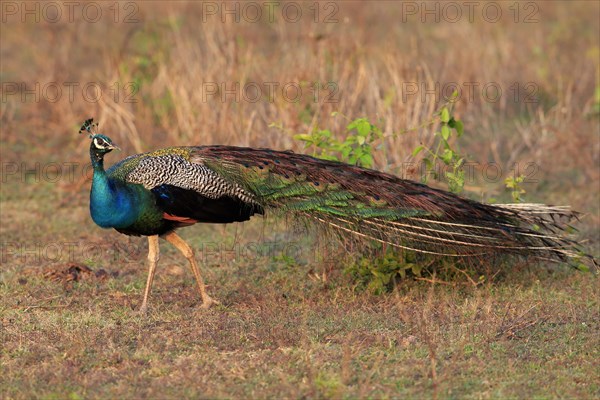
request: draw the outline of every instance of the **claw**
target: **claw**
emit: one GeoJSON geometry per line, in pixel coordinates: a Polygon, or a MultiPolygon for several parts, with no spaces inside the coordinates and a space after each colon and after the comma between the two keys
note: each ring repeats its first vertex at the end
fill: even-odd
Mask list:
{"type": "Polygon", "coordinates": [[[146,303],[143,303],[140,308],[139,307],[138,313],[143,316],[147,315],[148,311],[148,308],[146,303]]]}
{"type": "Polygon", "coordinates": [[[206,296],[203,300],[203,304],[199,307],[203,309],[207,309],[209,308],[213,305],[216,305],[221,304],[219,301],[212,298],[208,296],[206,296]]]}

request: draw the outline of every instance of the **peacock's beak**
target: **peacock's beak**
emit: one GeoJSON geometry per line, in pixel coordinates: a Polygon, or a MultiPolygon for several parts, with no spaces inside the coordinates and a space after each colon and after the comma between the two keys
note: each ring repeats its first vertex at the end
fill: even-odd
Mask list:
{"type": "Polygon", "coordinates": [[[121,148],[118,146],[112,143],[111,142],[109,149],[113,150],[117,150],[121,151],[121,148]]]}

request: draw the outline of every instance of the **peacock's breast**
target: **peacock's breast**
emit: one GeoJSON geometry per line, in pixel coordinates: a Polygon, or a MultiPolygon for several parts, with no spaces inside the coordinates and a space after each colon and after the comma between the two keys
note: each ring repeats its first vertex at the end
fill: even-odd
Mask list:
{"type": "Polygon", "coordinates": [[[92,183],[92,188],[90,196],[90,210],[91,216],[94,222],[101,227],[121,229],[127,228],[133,225],[139,220],[141,215],[148,212],[148,208],[152,208],[153,202],[148,191],[137,185],[129,185],[109,179],[105,176],[95,174],[92,183]]]}
{"type": "Polygon", "coordinates": [[[117,193],[109,195],[105,195],[92,191],[90,202],[90,211],[93,221],[98,225],[104,228],[124,228],[133,224],[138,218],[140,214],[139,206],[136,203],[135,199],[130,196],[126,193],[117,193]]]}

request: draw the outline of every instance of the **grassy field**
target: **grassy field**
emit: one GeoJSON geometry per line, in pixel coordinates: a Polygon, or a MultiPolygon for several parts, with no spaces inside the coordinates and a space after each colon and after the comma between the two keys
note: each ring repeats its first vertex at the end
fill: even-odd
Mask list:
{"type": "Polygon", "coordinates": [[[590,254],[600,255],[600,62],[600,6],[593,2],[477,2],[471,23],[466,7],[459,18],[442,3],[430,2],[434,14],[425,13],[420,2],[338,2],[296,3],[253,22],[254,11],[239,3],[150,2],[92,3],[84,14],[83,5],[74,6],[72,21],[64,4],[60,16],[42,3],[28,2],[30,9],[40,8],[37,21],[20,2],[4,2],[0,41],[2,92],[0,150],[1,163],[0,210],[0,392],[5,399],[156,398],[600,398],[600,310],[597,273],[582,273],[565,266],[517,262],[485,277],[430,275],[399,280],[389,292],[376,296],[347,274],[348,260],[360,250],[345,251],[340,244],[287,222],[258,219],[232,226],[196,225],[180,232],[197,251],[211,294],[223,303],[209,310],[200,310],[194,280],[181,256],[164,243],[148,316],[138,315],[146,278],[146,241],[97,228],[89,218],[89,141],[76,133],[84,118],[93,117],[124,151],[108,155],[109,164],[124,156],[169,145],[228,144],[306,151],[293,135],[324,127],[343,138],[347,118],[368,117],[386,134],[375,155],[375,167],[413,179],[420,179],[412,151],[419,143],[431,143],[435,125],[404,132],[426,123],[455,87],[461,95],[453,111],[465,124],[465,136],[455,143],[474,165],[464,195],[478,200],[508,202],[511,197],[502,181],[517,169],[528,177],[524,185],[526,201],[569,205],[583,212],[577,238],[590,254]],[[502,10],[497,21],[481,11],[491,3],[502,10]],[[293,5],[303,12],[294,23],[293,5]],[[96,22],[94,4],[102,8],[96,22]]]}

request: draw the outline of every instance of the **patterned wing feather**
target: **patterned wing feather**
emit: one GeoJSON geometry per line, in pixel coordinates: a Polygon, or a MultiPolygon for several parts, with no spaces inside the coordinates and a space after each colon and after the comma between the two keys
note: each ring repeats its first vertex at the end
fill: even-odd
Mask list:
{"type": "Polygon", "coordinates": [[[262,214],[263,210],[254,200],[253,195],[245,191],[237,184],[224,178],[214,171],[203,164],[191,162],[189,158],[190,150],[184,147],[175,147],[129,157],[112,167],[107,171],[110,176],[131,184],[138,184],[143,186],[155,196],[156,205],[165,212],[165,219],[179,222],[178,226],[199,222],[216,223],[227,223],[247,220],[254,214],[262,214]]]}

